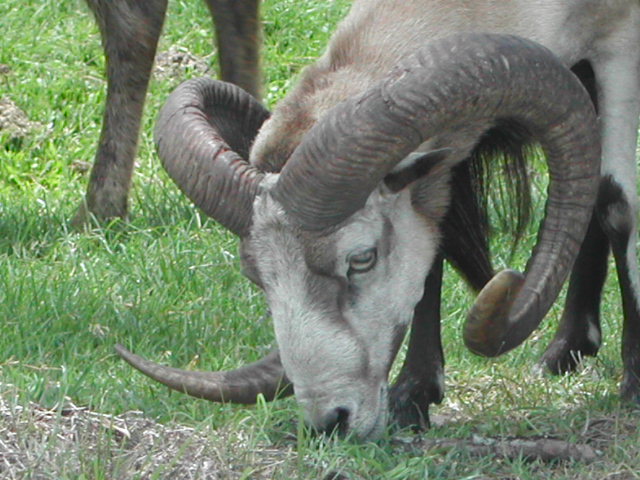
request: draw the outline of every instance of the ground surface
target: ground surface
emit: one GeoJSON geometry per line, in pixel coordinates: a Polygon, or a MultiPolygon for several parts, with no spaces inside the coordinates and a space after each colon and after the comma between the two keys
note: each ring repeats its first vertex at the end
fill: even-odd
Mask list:
{"type": "MultiPolygon", "coordinates": [[[[526,344],[498,360],[479,359],[465,350],[460,338],[461,324],[473,296],[449,269],[443,296],[443,340],[446,358],[446,396],[442,405],[432,407],[434,428],[422,435],[392,431],[379,442],[366,444],[313,437],[298,421],[299,412],[291,399],[249,407],[216,405],[170,392],[133,371],[114,354],[113,345],[118,342],[151,359],[182,368],[215,370],[233,368],[263,356],[272,347],[273,336],[263,296],[240,273],[236,238],[192,208],[160,168],[151,139],[155,116],[165,97],[183,78],[216,74],[216,59],[206,7],[200,2],[172,1],[144,119],[128,221],[76,231],[68,225],[83,195],[99,132],[105,87],[99,35],[85,5],[77,0],[0,1],[0,324],[0,479],[179,479],[183,478],[372,479],[630,480],[640,478],[640,409],[619,402],[617,392],[620,375],[620,300],[612,271],[602,306],[604,343],[597,359],[588,359],[574,376],[549,377],[534,368],[558,323],[561,301],[526,344]]],[[[302,66],[317,57],[348,2],[319,0],[271,0],[263,2],[265,101],[271,108],[288,90],[302,66]]],[[[535,220],[512,256],[509,231],[495,230],[493,253],[496,266],[524,266],[537,230],[535,220]]],[[[544,198],[544,174],[534,176],[537,197],[544,198]]],[[[539,220],[542,201],[534,207],[539,220]]]]}

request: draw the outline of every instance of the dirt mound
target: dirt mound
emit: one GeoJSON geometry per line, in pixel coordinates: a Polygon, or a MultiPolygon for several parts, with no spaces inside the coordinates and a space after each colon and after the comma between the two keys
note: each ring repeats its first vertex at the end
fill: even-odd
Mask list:
{"type": "Polygon", "coordinates": [[[165,426],[146,417],[140,412],[129,412],[116,416],[102,414],[69,404],[62,408],[46,409],[32,403],[23,407],[14,400],[0,397],[0,479],[15,479],[94,478],[97,471],[109,478],[231,479],[241,478],[249,465],[254,473],[251,478],[271,478],[273,465],[279,464],[290,452],[275,449],[250,451],[238,437],[205,428],[201,430],[179,425],[165,426]],[[237,461],[229,462],[234,457],[237,461]]]}
{"type": "Polygon", "coordinates": [[[208,58],[200,58],[194,55],[183,47],[172,46],[168,51],[157,54],[155,62],[154,74],[160,78],[181,80],[185,78],[185,73],[192,72],[199,76],[211,73],[210,62],[208,58]]]}
{"type": "Polygon", "coordinates": [[[41,127],[42,125],[29,119],[26,113],[22,110],[8,97],[2,97],[0,100],[0,134],[8,134],[9,138],[16,139],[24,138],[33,130],[41,127]]]}

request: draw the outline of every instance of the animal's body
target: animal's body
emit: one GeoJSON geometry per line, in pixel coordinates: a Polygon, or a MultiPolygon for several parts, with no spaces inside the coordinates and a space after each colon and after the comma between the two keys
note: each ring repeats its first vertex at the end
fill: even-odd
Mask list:
{"type": "MultiPolygon", "coordinates": [[[[75,223],[86,223],[90,214],[102,219],[126,216],[128,209],[128,198],[143,108],[158,41],[164,21],[168,0],[86,0],[95,17],[100,29],[107,67],[107,96],[101,133],[85,199],[74,219],[75,223]]],[[[259,0],[207,0],[207,4],[215,21],[221,76],[224,80],[235,83],[254,95],[260,95],[259,48],[259,0]]]]}
{"type": "Polygon", "coordinates": [[[542,359],[553,372],[572,370],[581,356],[595,354],[600,346],[599,302],[610,247],[617,263],[624,308],[622,397],[640,399],[640,319],[636,249],[636,140],[640,110],[640,2],[633,0],[509,1],[357,0],[334,35],[325,54],[302,74],[300,81],[259,130],[249,154],[248,147],[267,114],[239,93],[220,85],[188,84],[171,97],[159,121],[156,138],[166,168],[185,192],[208,213],[241,236],[246,274],[265,290],[273,316],[280,353],[237,373],[212,374],[206,395],[191,373],[169,378],[161,368],[124,354],[138,367],[175,388],[212,399],[232,398],[226,387],[231,376],[246,380],[250,392],[273,392],[285,372],[312,425],[329,429],[337,424],[364,437],[377,435],[386,421],[387,402],[401,425],[428,423],[428,405],[442,399],[442,353],[438,329],[442,254],[454,262],[480,293],[467,324],[464,341],[477,353],[496,356],[520,344],[538,324],[574,264],[565,310],[558,333],[542,359]],[[482,215],[468,198],[468,169],[452,170],[483,146],[486,131],[496,128],[516,133],[518,139],[540,141],[551,158],[564,151],[550,168],[552,179],[545,223],[524,280],[509,271],[494,277],[479,227],[482,215]],[[592,96],[580,96],[555,66],[546,71],[547,57],[512,38],[476,37],[437,41],[455,33],[515,34],[546,46],[563,65],[579,75],[592,96]],[[386,391],[386,376],[408,323],[412,323],[407,359],[393,389],[386,391]],[[594,163],[598,138],[588,98],[597,106],[602,148],[601,168],[594,163]],[[503,84],[521,76],[525,86],[514,87],[515,104],[503,84]],[[202,115],[189,112],[207,111],[208,125],[201,124],[202,115]],[[246,159],[230,156],[228,145],[246,159]],[[487,50],[469,44],[487,42],[487,50]]]}

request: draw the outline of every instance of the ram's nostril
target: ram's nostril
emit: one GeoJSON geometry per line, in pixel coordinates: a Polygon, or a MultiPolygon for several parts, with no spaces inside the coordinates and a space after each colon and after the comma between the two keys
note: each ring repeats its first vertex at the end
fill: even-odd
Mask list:
{"type": "Polygon", "coordinates": [[[330,434],[336,432],[341,435],[345,435],[348,430],[350,411],[348,408],[342,407],[337,407],[328,413],[325,419],[323,432],[330,434]]]}
{"type": "Polygon", "coordinates": [[[347,424],[348,422],[349,416],[350,414],[349,409],[345,408],[337,408],[338,424],[347,424]]]}

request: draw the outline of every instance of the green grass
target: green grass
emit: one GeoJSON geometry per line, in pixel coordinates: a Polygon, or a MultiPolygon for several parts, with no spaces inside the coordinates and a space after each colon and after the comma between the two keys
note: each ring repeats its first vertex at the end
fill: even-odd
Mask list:
{"type": "MultiPolygon", "coordinates": [[[[443,304],[447,384],[446,401],[431,411],[449,420],[425,434],[429,437],[467,438],[474,434],[487,437],[548,436],[579,442],[588,440],[595,420],[607,419],[606,453],[595,464],[569,463],[549,464],[471,457],[463,450],[419,452],[402,448],[389,438],[374,444],[319,440],[309,436],[299,424],[295,404],[291,399],[254,407],[216,405],[170,392],[134,371],[114,354],[113,345],[119,341],[150,358],[176,366],[198,369],[228,369],[256,359],[268,351],[274,340],[262,294],[240,275],[236,238],[192,208],[160,169],[150,140],[155,114],[178,79],[153,80],[148,99],[131,200],[131,220],[83,232],[73,231],[68,224],[84,192],[88,174],[77,165],[92,161],[100,126],[105,87],[100,37],[86,6],[78,0],[50,1],[3,0],[0,5],[0,62],[12,70],[0,76],[0,97],[10,97],[38,126],[23,140],[0,134],[0,391],[24,405],[33,401],[49,409],[71,402],[106,414],[119,414],[135,409],[166,425],[185,424],[210,432],[213,441],[223,433],[244,447],[217,450],[226,461],[237,465],[238,478],[321,478],[329,472],[342,471],[348,478],[429,479],[476,478],[636,478],[640,468],[634,412],[619,405],[616,388],[620,375],[620,301],[613,274],[606,288],[603,310],[604,344],[600,355],[575,376],[554,378],[531,373],[557,323],[561,309],[557,305],[542,326],[526,344],[498,360],[485,360],[471,355],[462,344],[459,331],[472,297],[454,273],[448,271],[443,304]],[[262,464],[270,447],[283,453],[267,467],[262,464]]],[[[263,3],[265,95],[270,107],[287,92],[302,67],[318,56],[347,5],[347,0],[267,0],[263,3]]],[[[202,2],[180,0],[171,2],[159,52],[178,44],[201,58],[212,53],[211,21],[202,2]]],[[[109,455],[86,451],[85,472],[52,472],[52,478],[114,478],[109,455]]],[[[511,262],[504,234],[495,238],[495,262],[522,266],[533,237],[533,228],[511,262]]],[[[157,479],[169,475],[158,470],[157,479]]]]}

